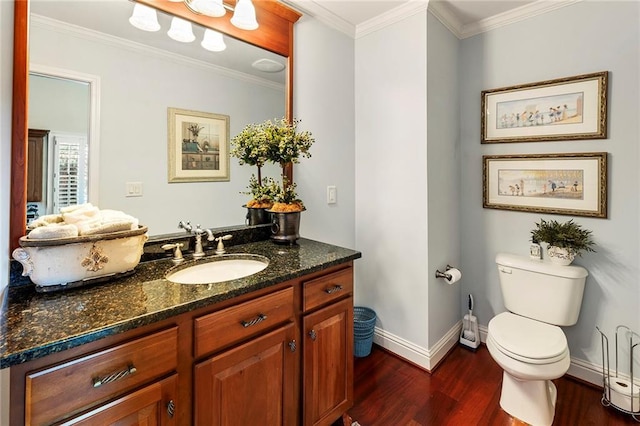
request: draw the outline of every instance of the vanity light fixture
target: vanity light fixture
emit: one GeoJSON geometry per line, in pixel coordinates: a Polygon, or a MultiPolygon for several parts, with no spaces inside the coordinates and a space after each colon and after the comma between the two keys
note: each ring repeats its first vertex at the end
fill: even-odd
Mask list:
{"type": "Polygon", "coordinates": [[[235,27],[245,30],[254,30],[258,28],[258,23],[256,17],[255,9],[251,0],[238,0],[235,7],[234,14],[230,21],[235,27]]]}
{"type": "Polygon", "coordinates": [[[206,29],[204,35],[201,45],[204,49],[215,52],[219,52],[226,49],[226,45],[224,42],[222,34],[214,30],[206,29]]]}
{"type": "Polygon", "coordinates": [[[186,43],[191,42],[196,39],[192,29],[191,23],[181,18],[173,17],[171,23],[170,29],[167,33],[169,37],[177,41],[186,43]]]}
{"type": "Polygon", "coordinates": [[[225,15],[226,11],[224,6],[222,0],[184,0],[185,5],[194,13],[201,14],[212,17],[220,17],[225,15]]]}
{"type": "Polygon", "coordinates": [[[160,26],[158,22],[156,10],[148,6],[139,3],[135,3],[132,15],[129,19],[129,22],[135,27],[142,30],[147,31],[154,32],[159,30],[160,26]]]}
{"type": "Polygon", "coordinates": [[[256,30],[259,26],[256,17],[255,8],[251,0],[238,0],[235,6],[235,8],[224,3],[223,0],[168,0],[174,2],[184,2],[188,9],[195,13],[213,17],[219,17],[224,16],[227,10],[233,11],[234,13],[230,21],[232,25],[244,30],[256,30]]]}

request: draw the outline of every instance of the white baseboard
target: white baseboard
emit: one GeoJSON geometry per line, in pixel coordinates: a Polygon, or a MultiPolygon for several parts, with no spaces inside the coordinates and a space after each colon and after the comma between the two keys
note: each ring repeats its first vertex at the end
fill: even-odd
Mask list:
{"type": "MultiPolygon", "coordinates": [[[[376,327],[374,337],[374,342],[382,347],[428,371],[432,371],[444,358],[455,345],[458,341],[462,325],[462,321],[458,321],[431,349],[424,348],[386,331],[376,327]]],[[[572,358],[570,367],[567,374],[584,382],[592,384],[601,387],[603,382],[602,371],[602,366],[595,364],[576,358],[572,358]]],[[[483,325],[479,325],[479,331],[481,342],[486,343],[488,328],[483,325]]]]}
{"type": "Polygon", "coordinates": [[[378,345],[386,349],[404,359],[428,371],[432,371],[439,362],[443,360],[446,355],[455,345],[458,341],[461,328],[461,322],[452,327],[431,349],[426,349],[411,342],[377,327],[375,328],[374,337],[374,342],[378,345]]]}

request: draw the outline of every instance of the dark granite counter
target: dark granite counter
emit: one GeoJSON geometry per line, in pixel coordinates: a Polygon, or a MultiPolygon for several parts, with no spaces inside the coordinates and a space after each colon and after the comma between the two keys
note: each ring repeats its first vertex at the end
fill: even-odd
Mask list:
{"type": "MultiPolygon", "coordinates": [[[[252,276],[222,283],[190,285],[178,284],[167,281],[164,277],[167,271],[175,265],[168,259],[141,262],[132,275],[109,282],[55,293],[37,293],[33,286],[17,286],[8,288],[0,315],[0,368],[4,368],[97,340],[101,338],[160,321],[185,312],[209,305],[359,258],[362,253],[352,250],[301,238],[295,246],[277,245],[270,241],[262,241],[227,247],[227,253],[250,253],[264,256],[270,259],[269,267],[252,276]]],[[[188,260],[181,265],[205,262],[206,258],[196,261],[188,260]]],[[[207,255],[213,255],[213,251],[207,251],[207,255]]]]}

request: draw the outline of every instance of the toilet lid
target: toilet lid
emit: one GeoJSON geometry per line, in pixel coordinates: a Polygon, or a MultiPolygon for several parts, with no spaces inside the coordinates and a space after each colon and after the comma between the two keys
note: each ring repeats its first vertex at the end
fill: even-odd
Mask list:
{"type": "Polygon", "coordinates": [[[510,313],[506,312],[498,315],[489,322],[488,329],[489,334],[504,353],[513,358],[532,363],[549,363],[554,362],[566,356],[568,347],[565,335],[559,327],[548,324],[510,313]]]}

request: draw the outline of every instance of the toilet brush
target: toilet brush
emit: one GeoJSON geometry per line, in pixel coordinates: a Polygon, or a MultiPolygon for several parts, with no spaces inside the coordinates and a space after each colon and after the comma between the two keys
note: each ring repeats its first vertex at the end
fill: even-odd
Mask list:
{"type": "Polygon", "coordinates": [[[478,333],[478,329],[477,318],[473,314],[473,297],[470,293],[468,296],[468,314],[465,314],[463,320],[463,328],[460,337],[460,343],[464,346],[470,349],[475,351],[479,345],[480,341],[478,333]]]}

